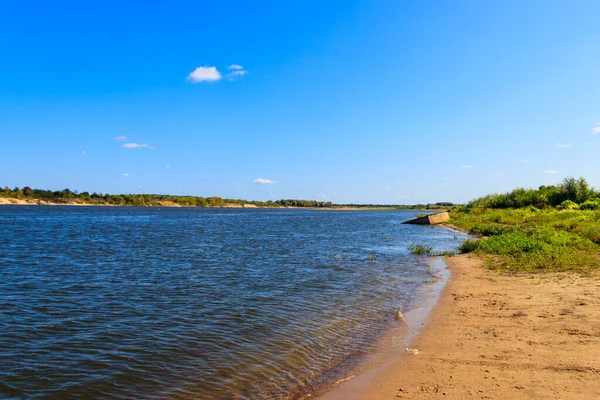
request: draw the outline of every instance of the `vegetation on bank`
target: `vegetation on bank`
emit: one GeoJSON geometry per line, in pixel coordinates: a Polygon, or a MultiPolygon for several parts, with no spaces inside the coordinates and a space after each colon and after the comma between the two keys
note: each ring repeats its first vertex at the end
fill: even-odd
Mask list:
{"type": "Polygon", "coordinates": [[[589,187],[584,179],[567,178],[562,184],[555,186],[543,186],[536,190],[517,189],[507,194],[485,196],[451,212],[451,223],[457,227],[482,238],[481,240],[467,240],[462,243],[460,249],[462,253],[475,252],[486,257],[488,265],[493,268],[511,271],[575,271],[586,273],[600,269],[600,197],[597,191],[589,187]]]}
{"type": "Polygon", "coordinates": [[[434,204],[400,205],[352,204],[339,205],[328,201],[289,199],[284,199],[273,201],[253,201],[215,197],[180,196],[157,194],[108,194],[71,191],[70,188],[58,191],[35,189],[26,186],[22,188],[16,187],[12,189],[8,187],[0,188],[0,198],[19,199],[34,202],[44,202],[58,204],[81,204],[127,206],[158,206],[175,205],[189,207],[242,207],[246,206],[266,208],[292,207],[307,208],[336,208],[349,207],[353,208],[404,209],[444,209],[454,206],[448,202],[442,202],[434,204]]]}
{"type": "Polygon", "coordinates": [[[570,177],[564,180],[560,185],[541,186],[537,189],[530,189],[518,188],[508,193],[502,194],[495,194],[489,195],[473,200],[466,205],[467,209],[478,208],[509,209],[516,208],[520,208],[532,206],[537,208],[554,207],[561,209],[572,209],[595,210],[600,209],[600,193],[591,187],[583,177],[577,179],[570,177]]]}

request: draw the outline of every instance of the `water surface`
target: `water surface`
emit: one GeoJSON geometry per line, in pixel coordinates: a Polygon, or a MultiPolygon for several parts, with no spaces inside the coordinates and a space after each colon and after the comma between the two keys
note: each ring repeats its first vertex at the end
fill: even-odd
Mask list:
{"type": "Polygon", "coordinates": [[[261,210],[174,208],[2,206],[0,210],[0,397],[19,399],[72,398],[277,399],[301,397],[344,374],[395,322],[393,312],[406,308],[419,287],[430,278],[426,266],[406,251],[410,243],[430,243],[438,251],[455,250],[458,244],[454,233],[440,228],[400,224],[417,214],[411,211],[261,210]]]}

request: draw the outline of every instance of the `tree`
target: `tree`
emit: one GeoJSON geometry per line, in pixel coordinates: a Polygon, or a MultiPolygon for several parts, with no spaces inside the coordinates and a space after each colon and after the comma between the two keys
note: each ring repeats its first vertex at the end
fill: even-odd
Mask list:
{"type": "Polygon", "coordinates": [[[574,202],[580,204],[584,202],[589,199],[592,192],[586,180],[582,177],[576,179],[572,177],[567,177],[560,186],[565,198],[564,200],[569,200],[574,202]]]}

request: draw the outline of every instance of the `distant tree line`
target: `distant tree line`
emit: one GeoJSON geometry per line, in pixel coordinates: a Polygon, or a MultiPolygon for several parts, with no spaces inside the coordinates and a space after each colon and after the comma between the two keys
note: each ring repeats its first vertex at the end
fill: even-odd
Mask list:
{"type": "Polygon", "coordinates": [[[578,179],[572,177],[568,177],[561,183],[557,185],[541,186],[537,189],[529,189],[519,188],[504,194],[494,194],[485,196],[474,200],[466,205],[467,208],[512,208],[535,207],[539,208],[550,207],[556,207],[560,209],[600,209],[600,193],[589,185],[587,181],[582,177],[578,179]]]}
{"type": "Polygon", "coordinates": [[[266,208],[292,207],[307,208],[332,208],[341,207],[364,208],[405,209],[438,209],[454,207],[453,203],[447,202],[441,202],[433,204],[401,205],[355,204],[335,204],[330,201],[287,199],[272,201],[251,201],[236,199],[228,199],[216,197],[181,196],[158,194],[109,194],[72,191],[68,188],[58,191],[36,189],[26,186],[22,188],[17,187],[13,188],[5,187],[0,190],[0,197],[20,199],[61,204],[69,204],[74,203],[98,205],[133,206],[159,206],[175,204],[190,207],[218,207],[251,205],[266,208]]]}
{"type": "Polygon", "coordinates": [[[296,200],[288,199],[286,200],[278,200],[274,202],[276,204],[280,206],[289,207],[299,207],[320,208],[329,208],[333,207],[332,202],[328,201],[328,202],[312,200],[296,200]]]}

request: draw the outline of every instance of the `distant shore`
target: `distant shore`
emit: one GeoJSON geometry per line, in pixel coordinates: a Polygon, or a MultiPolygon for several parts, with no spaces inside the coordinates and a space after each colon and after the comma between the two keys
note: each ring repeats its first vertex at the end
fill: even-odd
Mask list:
{"type": "Polygon", "coordinates": [[[351,379],[319,398],[325,400],[378,399],[432,399],[436,398],[461,399],[473,398],[504,399],[548,398],[572,399],[600,398],[600,386],[597,378],[600,371],[600,276],[596,274],[590,277],[566,273],[528,274],[508,274],[486,269],[479,258],[469,255],[462,255],[446,259],[452,278],[430,316],[429,321],[409,347],[419,351],[416,355],[407,352],[404,356],[377,371],[375,376],[366,383],[358,385],[351,379]]]}
{"type": "MultiPolygon", "coordinates": [[[[150,205],[141,205],[137,207],[172,207],[176,208],[180,207],[197,208],[233,208],[256,209],[300,209],[323,210],[396,210],[404,208],[379,207],[375,206],[371,207],[367,206],[363,207],[337,205],[328,207],[309,207],[287,206],[275,206],[263,207],[252,204],[227,203],[217,206],[205,206],[203,207],[182,205],[175,202],[163,200],[150,205]]],[[[82,201],[74,200],[55,202],[38,199],[28,199],[6,198],[0,197],[0,205],[35,205],[58,206],[96,206],[105,207],[124,206],[128,207],[134,205],[118,205],[106,203],[87,203],[82,201]]],[[[419,211],[440,211],[435,209],[411,209],[419,211]]]]}
{"type": "MultiPolygon", "coordinates": [[[[0,205],[36,205],[59,206],[92,206],[109,207],[122,206],[129,207],[132,205],[117,205],[105,203],[87,203],[74,200],[73,201],[57,202],[35,199],[26,199],[0,198],[0,205]]],[[[242,205],[233,203],[216,206],[197,207],[200,208],[235,208],[258,209],[298,209],[302,208],[311,209],[322,209],[345,210],[355,210],[368,209],[370,208],[348,207],[332,207],[324,208],[302,207],[287,206],[271,207],[261,207],[251,204],[244,204],[242,205]]],[[[174,202],[168,201],[162,201],[156,204],[140,206],[138,207],[153,207],[196,208],[196,206],[184,206],[174,202]]]]}

